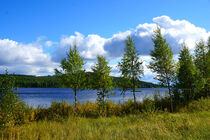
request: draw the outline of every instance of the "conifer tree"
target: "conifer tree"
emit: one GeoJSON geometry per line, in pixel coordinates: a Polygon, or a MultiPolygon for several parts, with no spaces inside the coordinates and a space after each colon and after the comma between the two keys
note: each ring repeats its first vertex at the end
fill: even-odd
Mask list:
{"type": "Polygon", "coordinates": [[[184,96],[187,101],[188,101],[193,98],[194,88],[195,90],[196,73],[196,68],[193,62],[192,55],[191,57],[190,52],[189,50],[185,44],[183,44],[182,48],[179,54],[179,67],[177,76],[178,82],[178,88],[181,89],[184,96]]]}
{"type": "Polygon", "coordinates": [[[200,73],[202,74],[203,78],[207,78],[207,64],[208,66],[207,61],[207,46],[205,46],[205,42],[202,40],[196,44],[195,53],[195,64],[200,73]]]}
{"type": "Polygon", "coordinates": [[[171,91],[171,85],[174,72],[174,68],[173,53],[166,40],[162,36],[160,27],[157,26],[157,28],[154,32],[154,35],[152,36],[152,40],[154,44],[154,51],[153,49],[150,53],[152,60],[149,64],[149,67],[152,71],[157,73],[155,79],[159,80],[163,85],[167,86],[169,92],[170,98],[171,110],[173,113],[173,105],[172,98],[173,100],[173,95],[171,91]]]}
{"type": "Polygon", "coordinates": [[[126,43],[125,52],[121,61],[122,62],[119,62],[118,66],[121,72],[121,76],[123,80],[124,84],[120,84],[122,85],[123,92],[124,91],[128,89],[132,89],[134,99],[134,103],[136,103],[136,98],[135,91],[136,93],[137,84],[141,76],[143,76],[143,68],[142,63],[144,63],[140,61],[139,55],[136,49],[135,44],[133,39],[129,36],[126,41],[126,43]]]}
{"type": "Polygon", "coordinates": [[[210,35],[207,42],[207,52],[208,50],[207,55],[207,82],[206,80],[207,86],[207,95],[209,98],[210,94],[210,35]]]}
{"type": "Polygon", "coordinates": [[[204,80],[203,85],[200,90],[200,93],[205,96],[208,96],[208,81],[209,83],[208,79],[208,75],[209,73],[208,68],[210,64],[208,62],[208,56],[209,44],[210,44],[208,39],[207,45],[204,44],[206,43],[202,40],[201,40],[196,44],[195,53],[195,57],[194,61],[197,69],[198,71],[201,75],[199,80],[202,81],[204,80]]]}

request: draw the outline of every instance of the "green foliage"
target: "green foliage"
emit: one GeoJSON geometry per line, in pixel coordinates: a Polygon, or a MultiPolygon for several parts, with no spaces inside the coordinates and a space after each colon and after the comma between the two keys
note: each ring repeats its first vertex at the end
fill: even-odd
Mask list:
{"type": "Polygon", "coordinates": [[[189,50],[185,44],[183,44],[182,48],[179,54],[179,65],[177,77],[178,82],[176,86],[177,86],[177,88],[182,90],[182,94],[187,101],[193,99],[196,87],[197,73],[196,68],[193,62],[192,57],[189,50]]]}
{"type": "Polygon", "coordinates": [[[169,94],[171,99],[171,111],[173,111],[172,100],[171,83],[173,79],[174,72],[174,68],[173,53],[166,40],[166,39],[163,38],[161,34],[161,30],[160,27],[157,26],[157,28],[154,32],[154,34],[152,38],[152,40],[154,44],[154,50],[152,50],[150,54],[152,58],[152,60],[149,64],[149,67],[152,71],[157,73],[155,79],[159,80],[163,85],[167,86],[169,90],[169,94]]]}
{"type": "Polygon", "coordinates": [[[53,101],[50,107],[48,108],[44,108],[38,107],[38,108],[33,110],[34,115],[33,117],[34,119],[32,120],[36,121],[41,120],[46,120],[61,121],[66,118],[70,116],[71,115],[75,115],[76,111],[74,107],[71,105],[70,105],[64,101],[60,102],[53,101]]]}
{"type": "Polygon", "coordinates": [[[27,120],[28,111],[26,106],[25,106],[24,102],[21,101],[17,95],[17,90],[14,89],[14,78],[11,76],[9,76],[7,70],[5,76],[0,78],[0,125],[1,127],[5,127],[12,126],[16,124],[21,124],[26,122],[27,120]]]}
{"type": "Polygon", "coordinates": [[[207,43],[207,45],[204,44],[206,43],[202,40],[196,44],[195,53],[195,58],[194,60],[196,67],[200,74],[200,78],[199,76],[198,81],[204,81],[202,85],[200,84],[199,83],[200,90],[200,92],[199,90],[201,96],[209,96],[209,87],[208,82],[209,84],[209,79],[210,77],[208,76],[210,71],[209,70],[209,65],[210,63],[207,62],[209,61],[208,58],[209,58],[208,54],[209,50],[210,38],[207,43]]]}
{"type": "Polygon", "coordinates": [[[153,100],[150,98],[145,98],[143,101],[144,107],[143,112],[146,114],[152,114],[156,112],[156,108],[154,100],[153,100]]]}
{"type": "Polygon", "coordinates": [[[171,49],[166,41],[167,40],[163,38],[161,34],[161,30],[158,26],[157,28],[154,32],[154,34],[152,38],[152,40],[154,44],[154,50],[152,50],[150,54],[152,58],[152,60],[149,64],[149,67],[152,71],[157,73],[155,79],[159,80],[161,83],[167,86],[168,86],[172,80],[174,64],[173,57],[173,53],[171,49]]]}
{"type": "Polygon", "coordinates": [[[120,63],[119,61],[118,67],[120,68],[122,80],[119,84],[119,85],[122,89],[122,93],[125,93],[126,90],[131,89],[133,90],[134,102],[136,102],[135,89],[138,85],[139,79],[143,74],[143,68],[142,63],[144,62],[140,62],[139,55],[136,49],[135,44],[133,39],[129,36],[126,41],[125,54],[124,54],[122,59],[120,63]]]}
{"type": "MultiPolygon", "coordinates": [[[[64,85],[62,85],[62,81],[59,77],[55,76],[37,76],[23,75],[19,75],[13,74],[10,76],[13,76],[15,80],[15,87],[22,88],[22,87],[25,88],[61,88],[66,86],[64,85]]],[[[139,88],[159,88],[163,86],[156,84],[150,82],[140,81],[139,79],[137,86],[139,88]]],[[[93,72],[85,72],[86,77],[85,87],[90,88],[91,88],[91,81],[93,81],[94,80],[90,79],[94,77],[92,73],[93,72]]],[[[114,88],[119,88],[119,82],[121,81],[121,77],[113,77],[113,82],[114,88]]],[[[0,74],[0,77],[4,78],[5,74],[0,74]]]]}
{"type": "MultiPolygon", "coordinates": [[[[158,84],[156,84],[149,82],[142,81],[138,80],[137,84],[137,88],[161,88],[165,87],[158,84]]],[[[127,87],[123,88],[124,86],[122,85],[126,84],[122,81],[125,81],[126,82],[124,78],[122,77],[113,77],[114,88],[122,88],[122,91],[124,88],[125,92],[127,88],[125,88],[127,87]]]]}
{"type": "Polygon", "coordinates": [[[206,99],[202,97],[201,99],[190,102],[188,105],[180,109],[180,112],[191,112],[206,111],[210,111],[210,100],[208,99],[206,99]]]}
{"type": "Polygon", "coordinates": [[[109,92],[112,91],[113,87],[112,81],[112,77],[110,75],[111,69],[112,68],[108,66],[108,62],[106,60],[103,56],[97,56],[97,62],[94,67],[92,67],[93,74],[94,76],[92,88],[97,90],[97,97],[98,95],[97,101],[99,102],[99,106],[101,106],[103,111],[104,111],[105,107],[105,97],[106,99],[109,95],[109,92]]]}
{"type": "MultiPolygon", "coordinates": [[[[62,86],[60,80],[55,76],[38,76],[22,75],[16,75],[14,74],[12,75],[15,79],[15,87],[33,88],[57,88],[62,86]]],[[[0,77],[2,77],[5,75],[0,75],[0,77]]]]}
{"type": "Polygon", "coordinates": [[[207,51],[208,51],[206,55],[207,59],[206,62],[207,60],[207,71],[206,69],[207,73],[206,86],[207,97],[208,96],[210,96],[210,35],[207,42],[207,51]]]}
{"type": "Polygon", "coordinates": [[[207,76],[207,64],[208,66],[207,61],[207,54],[206,56],[207,52],[207,46],[205,46],[205,43],[202,39],[200,42],[196,44],[195,53],[195,64],[197,68],[200,72],[202,75],[202,77],[206,78],[207,76]]]}
{"type": "Polygon", "coordinates": [[[60,71],[56,69],[55,70],[56,75],[61,78],[61,80],[66,87],[72,88],[75,94],[75,106],[77,103],[77,91],[81,90],[81,89],[85,88],[85,82],[86,78],[84,68],[83,70],[84,62],[84,58],[80,56],[79,51],[78,53],[77,47],[75,44],[73,48],[71,46],[69,52],[66,53],[67,57],[63,59],[62,58],[61,65],[62,71],[60,71]],[[63,72],[65,73],[62,73],[63,72]]]}

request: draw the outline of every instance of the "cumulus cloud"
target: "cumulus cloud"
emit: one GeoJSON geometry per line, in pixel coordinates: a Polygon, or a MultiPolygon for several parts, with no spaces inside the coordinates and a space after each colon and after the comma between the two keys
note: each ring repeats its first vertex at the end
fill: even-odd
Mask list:
{"type": "Polygon", "coordinates": [[[41,45],[35,43],[27,44],[19,43],[15,41],[7,39],[0,39],[0,67],[1,73],[5,68],[9,68],[9,72],[16,73],[28,74],[37,75],[42,75],[50,73],[54,72],[53,71],[53,67],[56,67],[57,65],[56,63],[51,61],[51,56],[48,54],[44,53],[41,45]]]}
{"type": "MultiPolygon", "coordinates": [[[[144,64],[145,75],[142,79],[147,81],[151,81],[151,79],[154,75],[146,66],[150,60],[149,54],[151,49],[153,49],[153,43],[151,39],[153,32],[157,25],[161,26],[161,30],[164,38],[166,38],[174,53],[176,57],[180,48],[181,44],[185,42],[192,51],[195,47],[195,42],[197,42],[201,39],[207,40],[208,36],[210,36],[210,32],[205,30],[204,28],[198,27],[188,21],[184,20],[174,20],[167,16],[162,16],[153,18],[151,23],[146,23],[137,25],[135,29],[117,33],[108,38],[102,37],[96,34],[90,34],[86,36],[78,32],[73,35],[67,36],[63,36],[61,39],[54,47],[56,47],[55,51],[51,54],[47,54],[43,52],[43,47],[41,46],[39,41],[43,39],[41,36],[36,43],[23,44],[12,40],[6,39],[0,40],[0,68],[8,67],[13,70],[17,73],[33,74],[38,75],[46,73],[53,73],[53,69],[59,66],[59,62],[66,56],[66,51],[68,51],[70,46],[77,44],[80,54],[84,57],[87,62],[84,68],[88,71],[91,71],[91,67],[94,65],[95,61],[97,55],[101,55],[105,56],[109,60],[113,62],[109,64],[113,67],[112,71],[112,75],[117,76],[120,74],[118,68],[116,67],[117,63],[120,59],[124,53],[125,41],[128,36],[132,36],[135,42],[136,47],[141,56],[142,60],[144,60],[144,64]]],[[[48,40],[43,44],[48,47],[52,46],[55,42],[48,40]]]]}
{"type": "Polygon", "coordinates": [[[64,57],[70,46],[74,46],[74,44],[77,44],[78,48],[78,49],[83,57],[86,59],[95,59],[97,55],[105,55],[106,53],[103,47],[106,39],[103,38],[97,35],[89,35],[86,37],[80,33],[79,32],[75,32],[75,36],[73,35],[72,35],[68,37],[63,37],[60,42],[60,46],[53,55],[53,57],[55,61],[59,61],[64,57]]]}
{"type": "Polygon", "coordinates": [[[150,50],[153,49],[153,43],[151,39],[153,32],[158,24],[162,30],[163,37],[166,38],[174,53],[174,54],[178,54],[181,44],[185,42],[192,51],[195,46],[195,42],[197,42],[201,39],[207,40],[208,36],[210,36],[210,32],[207,32],[204,28],[198,27],[189,22],[185,20],[174,20],[167,16],[161,16],[153,18],[153,23],[148,23],[140,24],[133,30],[128,30],[124,32],[120,32],[116,34],[109,38],[104,38],[97,35],[89,35],[86,37],[77,31],[75,34],[68,37],[63,37],[60,42],[60,46],[57,50],[55,55],[57,60],[61,58],[59,57],[64,55],[65,50],[75,43],[77,43],[79,49],[84,57],[88,59],[95,59],[98,54],[104,55],[110,58],[118,58],[123,55],[125,45],[125,41],[128,36],[132,36],[135,42],[137,49],[141,55],[149,55],[150,50]]]}
{"type": "Polygon", "coordinates": [[[153,32],[158,24],[161,28],[163,37],[166,38],[174,53],[174,54],[178,54],[181,44],[185,42],[192,51],[195,47],[195,43],[199,41],[201,39],[207,40],[208,36],[210,36],[210,32],[208,32],[203,28],[197,27],[189,22],[185,20],[172,20],[170,17],[166,16],[159,16],[161,17],[152,18],[154,23],[150,23],[140,24],[137,26],[135,30],[117,34],[118,35],[113,35],[113,37],[106,40],[110,40],[106,42],[104,47],[107,52],[108,55],[114,57],[118,57],[122,55],[123,53],[122,49],[125,45],[125,38],[127,37],[122,38],[121,36],[125,36],[130,35],[134,39],[137,49],[141,55],[149,55],[150,50],[153,49],[153,43],[151,39],[152,37],[153,32]],[[114,53],[114,52],[118,52],[119,53],[114,53]]]}

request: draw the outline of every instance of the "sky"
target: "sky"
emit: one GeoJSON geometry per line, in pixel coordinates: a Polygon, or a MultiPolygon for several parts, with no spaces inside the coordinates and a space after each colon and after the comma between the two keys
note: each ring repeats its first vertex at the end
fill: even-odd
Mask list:
{"type": "Polygon", "coordinates": [[[111,75],[115,76],[119,76],[120,74],[116,65],[120,60],[124,52],[125,42],[127,36],[131,36],[134,40],[141,59],[144,61],[144,75],[141,79],[145,81],[154,82],[158,82],[153,79],[155,75],[147,67],[150,60],[149,52],[153,49],[153,45],[151,37],[157,24],[161,27],[163,37],[166,38],[174,53],[175,60],[176,59],[182,43],[185,42],[192,51],[195,47],[195,43],[204,38],[205,42],[210,34],[210,0],[0,0],[0,73],[3,73],[7,67],[10,73],[34,75],[54,75],[54,68],[59,68],[61,59],[65,57],[66,52],[70,45],[77,43],[80,53],[85,59],[86,63],[84,67],[87,71],[91,71],[91,68],[96,61],[96,56],[99,54],[105,56],[109,61],[109,65],[113,67],[111,75]]]}

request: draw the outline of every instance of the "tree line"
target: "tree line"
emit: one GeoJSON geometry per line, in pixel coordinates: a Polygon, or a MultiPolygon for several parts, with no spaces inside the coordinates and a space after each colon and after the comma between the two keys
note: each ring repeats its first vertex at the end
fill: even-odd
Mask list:
{"type": "MultiPolygon", "coordinates": [[[[7,75],[14,78],[14,87],[23,88],[62,88],[66,86],[64,84],[63,86],[58,77],[54,75],[42,76],[25,75],[15,74],[9,74],[7,75]]],[[[151,83],[149,82],[141,81],[139,80],[137,84],[138,87],[145,88],[154,88],[163,87],[163,86],[156,84],[151,83]]],[[[117,83],[122,80],[121,79],[120,77],[113,77],[114,88],[119,88],[117,83]]],[[[4,78],[7,76],[4,74],[0,74],[0,78],[4,78]]],[[[85,72],[86,75],[90,75],[93,73],[91,72],[85,72]]]]}
{"type": "MultiPolygon", "coordinates": [[[[189,49],[184,42],[179,53],[178,63],[173,58],[173,53],[171,48],[166,39],[162,36],[160,27],[158,25],[153,34],[152,39],[154,45],[154,49],[150,53],[152,60],[148,66],[156,75],[154,78],[160,82],[163,85],[168,88],[168,93],[170,97],[171,110],[173,113],[174,104],[177,103],[187,102],[196,98],[205,97],[209,96],[210,76],[210,36],[206,44],[203,40],[196,44],[194,55],[191,54],[189,49]]],[[[112,94],[113,84],[113,77],[110,76],[111,71],[111,67],[108,66],[108,62],[104,56],[98,55],[97,57],[97,61],[93,67],[91,68],[93,72],[90,74],[85,74],[85,71],[83,67],[85,63],[84,58],[80,55],[76,43],[66,54],[66,58],[62,59],[61,64],[61,70],[55,69],[56,75],[60,78],[62,83],[68,87],[73,89],[75,96],[75,107],[77,103],[77,94],[79,90],[87,89],[93,89],[97,90],[98,100],[104,108],[105,98],[112,94]]],[[[139,79],[144,75],[143,62],[140,57],[139,53],[136,49],[135,42],[130,35],[125,42],[125,51],[121,61],[117,64],[121,74],[120,80],[117,83],[123,96],[127,90],[131,90],[133,95],[133,100],[135,104],[136,101],[136,92],[141,92],[137,90],[139,79]]]]}

